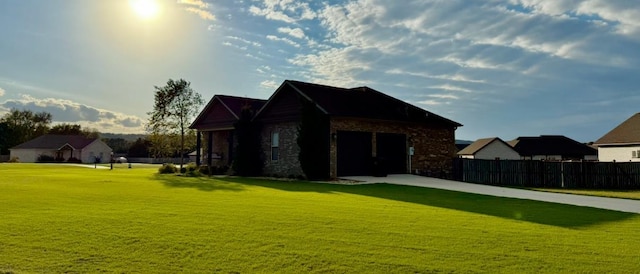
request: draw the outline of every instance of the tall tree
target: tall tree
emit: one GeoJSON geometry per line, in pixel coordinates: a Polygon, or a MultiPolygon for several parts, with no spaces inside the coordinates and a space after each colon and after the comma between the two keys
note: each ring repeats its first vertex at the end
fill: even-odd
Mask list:
{"type": "Polygon", "coordinates": [[[5,123],[9,133],[7,147],[11,147],[27,141],[47,133],[52,120],[52,115],[47,112],[43,112],[35,113],[29,110],[22,110],[12,109],[0,119],[0,123],[5,123]]]}
{"type": "Polygon", "coordinates": [[[199,93],[195,92],[190,86],[190,82],[186,81],[182,79],[176,80],[169,79],[166,85],[162,87],[155,86],[154,105],[153,111],[149,112],[150,118],[149,122],[147,126],[151,134],[161,136],[167,133],[177,133],[180,137],[180,147],[179,151],[181,160],[180,165],[182,168],[184,160],[185,134],[188,130],[187,126],[191,121],[199,112],[200,106],[204,104],[204,101],[199,93]]]}

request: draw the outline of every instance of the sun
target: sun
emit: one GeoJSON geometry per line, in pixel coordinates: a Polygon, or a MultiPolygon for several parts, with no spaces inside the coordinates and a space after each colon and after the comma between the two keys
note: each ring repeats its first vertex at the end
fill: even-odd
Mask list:
{"type": "Polygon", "coordinates": [[[160,11],[160,4],[155,0],[129,0],[129,4],[138,17],[144,20],[150,20],[155,18],[159,15],[160,11]]]}

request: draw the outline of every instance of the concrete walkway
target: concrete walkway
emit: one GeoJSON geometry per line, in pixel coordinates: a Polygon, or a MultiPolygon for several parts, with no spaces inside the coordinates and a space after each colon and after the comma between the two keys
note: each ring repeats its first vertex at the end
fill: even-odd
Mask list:
{"type": "Polygon", "coordinates": [[[341,178],[347,180],[360,181],[364,183],[384,183],[422,187],[432,188],[487,195],[540,201],[565,204],[590,207],[633,213],[640,213],[640,200],[635,200],[612,198],[590,196],[567,194],[553,193],[500,187],[483,185],[466,183],[455,181],[404,174],[386,176],[384,177],[354,176],[341,178]]]}

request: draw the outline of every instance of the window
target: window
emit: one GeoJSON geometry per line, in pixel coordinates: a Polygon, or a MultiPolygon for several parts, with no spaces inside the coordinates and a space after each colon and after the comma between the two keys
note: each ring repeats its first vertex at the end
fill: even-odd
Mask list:
{"type": "Polygon", "coordinates": [[[634,158],[637,158],[637,151],[633,150],[635,151],[632,151],[632,156],[630,157],[634,158]]]}
{"type": "Polygon", "coordinates": [[[271,160],[273,161],[277,161],[279,158],[279,133],[277,132],[273,132],[271,138],[271,160]]]}

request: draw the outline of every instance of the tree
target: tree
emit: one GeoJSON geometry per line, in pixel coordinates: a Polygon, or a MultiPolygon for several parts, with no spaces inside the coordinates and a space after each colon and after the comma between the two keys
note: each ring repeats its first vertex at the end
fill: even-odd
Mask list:
{"type": "MultiPolygon", "coordinates": [[[[162,87],[155,86],[154,107],[153,111],[149,112],[150,118],[149,122],[147,126],[152,136],[161,137],[167,133],[173,133],[180,136],[180,147],[179,151],[180,157],[180,165],[182,169],[184,161],[185,133],[188,131],[187,124],[198,114],[200,106],[204,104],[204,101],[199,93],[195,92],[190,86],[190,82],[180,79],[176,81],[169,79],[166,85],[162,87]]],[[[164,145],[169,142],[159,141],[163,138],[154,138],[152,141],[154,147],[157,143],[164,145]]]]}
{"type": "Polygon", "coordinates": [[[260,128],[259,124],[251,119],[254,117],[254,111],[248,104],[242,108],[240,119],[235,124],[234,122],[235,133],[237,137],[237,146],[235,151],[235,155],[233,163],[233,169],[237,175],[244,176],[256,176],[261,174],[263,166],[263,161],[261,155],[260,128]]]}
{"type": "Polygon", "coordinates": [[[328,152],[329,142],[329,120],[327,115],[321,112],[319,108],[312,102],[302,98],[301,119],[298,129],[297,143],[300,149],[298,157],[301,167],[306,177],[311,180],[323,180],[329,178],[329,156],[328,152]]]}
{"type": "Polygon", "coordinates": [[[8,133],[6,133],[7,142],[4,146],[9,148],[40,136],[46,134],[52,121],[52,116],[50,113],[44,112],[35,113],[29,110],[22,110],[12,109],[0,119],[0,123],[4,123],[8,133]]]}
{"type": "Polygon", "coordinates": [[[81,125],[77,124],[72,124],[62,123],[53,126],[48,132],[49,134],[66,135],[78,135],[83,136],[87,138],[96,139],[100,137],[100,133],[94,129],[83,129],[81,125]]]}
{"type": "Polygon", "coordinates": [[[151,142],[147,139],[138,138],[137,140],[132,143],[128,150],[127,155],[129,157],[148,157],[149,155],[149,149],[151,146],[151,142]]]}

